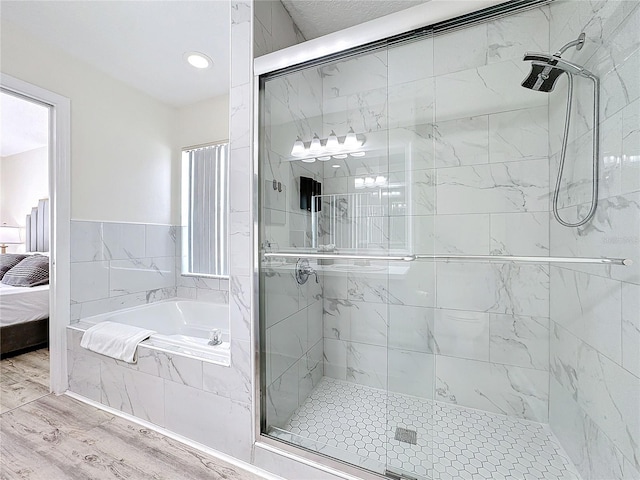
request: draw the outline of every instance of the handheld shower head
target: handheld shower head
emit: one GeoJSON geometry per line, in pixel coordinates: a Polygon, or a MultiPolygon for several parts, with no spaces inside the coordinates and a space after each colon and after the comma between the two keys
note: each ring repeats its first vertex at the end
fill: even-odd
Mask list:
{"type": "Polygon", "coordinates": [[[521,84],[523,87],[538,91],[547,92],[553,91],[555,84],[562,73],[574,74],[589,77],[593,77],[593,75],[582,67],[562,59],[561,56],[567,49],[574,47],[579,51],[585,43],[585,34],[581,33],[577,39],[572,41],[561,47],[559,51],[552,55],[543,53],[527,52],[524,56],[523,61],[532,61],[532,68],[530,74],[521,84]]]}
{"type": "Polygon", "coordinates": [[[562,73],[567,73],[577,75],[590,76],[591,74],[581,66],[570,62],[563,59],[557,54],[552,55],[543,53],[531,52],[527,52],[524,56],[523,61],[532,61],[532,68],[530,74],[522,83],[523,87],[538,91],[547,92],[553,91],[555,84],[562,73]]]}

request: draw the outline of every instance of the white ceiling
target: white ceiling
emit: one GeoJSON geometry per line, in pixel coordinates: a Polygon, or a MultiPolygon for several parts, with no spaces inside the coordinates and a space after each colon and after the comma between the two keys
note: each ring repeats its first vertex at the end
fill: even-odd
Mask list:
{"type": "MultiPolygon", "coordinates": [[[[146,0],[108,1],[96,0],[70,1],[59,0],[50,1],[0,0],[0,16],[46,42],[124,82],[172,106],[184,106],[212,97],[229,94],[229,0],[146,0]],[[188,51],[200,51],[213,59],[214,67],[204,70],[196,70],[185,62],[183,56],[188,51]]],[[[283,0],[284,5],[306,38],[311,39],[423,3],[428,0],[283,0]]]]}
{"type": "Polygon", "coordinates": [[[306,39],[309,40],[353,26],[424,3],[429,0],[281,0],[292,18],[306,39]]]}
{"type": "Polygon", "coordinates": [[[177,106],[192,104],[204,99],[229,94],[229,0],[195,1],[191,0],[169,1],[162,0],[142,1],[23,1],[1,0],[0,13],[3,21],[9,21],[50,44],[126,83],[170,105],[177,106]],[[185,62],[183,54],[190,51],[200,51],[213,59],[214,66],[204,70],[196,70],[185,62]]]}
{"type": "Polygon", "coordinates": [[[0,141],[0,156],[4,157],[46,146],[48,142],[48,108],[44,106],[2,92],[0,96],[0,129],[2,133],[0,141]]]}

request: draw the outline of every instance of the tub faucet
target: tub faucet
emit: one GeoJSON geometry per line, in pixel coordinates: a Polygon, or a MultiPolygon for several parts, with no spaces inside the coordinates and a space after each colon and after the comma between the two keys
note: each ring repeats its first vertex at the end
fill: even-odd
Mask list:
{"type": "Polygon", "coordinates": [[[219,345],[219,344],[223,343],[221,329],[216,328],[210,331],[208,345],[211,346],[219,345]]]}

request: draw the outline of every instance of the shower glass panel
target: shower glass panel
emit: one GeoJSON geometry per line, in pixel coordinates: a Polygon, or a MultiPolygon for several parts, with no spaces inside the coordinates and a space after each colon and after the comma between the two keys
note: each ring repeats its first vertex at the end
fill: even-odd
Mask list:
{"type": "MultiPolygon", "coordinates": [[[[550,2],[510,2],[466,23],[450,22],[353,52],[261,78],[259,170],[262,434],[367,471],[397,479],[494,478],[581,479],[555,434],[575,453],[581,440],[563,415],[568,412],[576,425],[591,415],[587,428],[615,431],[592,403],[576,404],[574,388],[593,396],[592,379],[582,376],[579,386],[563,372],[578,372],[579,348],[604,362],[610,361],[590,346],[604,343],[599,324],[612,322],[611,351],[619,347],[621,319],[608,319],[637,285],[637,267],[581,265],[573,257],[637,257],[637,246],[588,239],[612,231],[608,214],[637,208],[637,191],[605,200],[595,216],[581,229],[559,225],[550,208],[559,163],[567,93],[566,77],[559,78],[554,92],[543,93],[521,86],[530,71],[525,52],[553,52],[575,38],[598,12],[584,11],[585,25],[573,25],[584,2],[550,2]],[[463,258],[433,261],[421,257],[433,256],[480,256],[481,262],[463,258]],[[602,316],[584,302],[587,297],[608,306],[602,316]],[[485,256],[497,256],[511,261],[485,261],[485,256]],[[556,263],[535,260],[551,256],[556,263]]],[[[592,84],[575,79],[574,119],[569,132],[566,170],[558,194],[561,217],[579,221],[590,207],[594,118],[583,107],[593,103],[592,84]]],[[[640,17],[637,2],[620,3],[609,14],[623,25],[618,42],[626,43],[640,17]]],[[[584,49],[563,56],[599,75],[598,41],[590,41],[588,27],[584,49]]],[[[624,113],[613,115],[610,125],[630,117],[627,131],[637,131],[637,110],[620,87],[616,94],[624,113]]],[[[639,380],[610,364],[635,390],[628,395],[638,402],[639,380]]],[[[637,217],[630,214],[626,227],[620,218],[617,229],[637,235],[637,217]]],[[[616,412],[624,401],[614,393],[601,401],[616,412]]],[[[622,455],[631,459],[632,448],[615,438],[622,455]]],[[[600,198],[618,191],[604,185],[600,198]]],[[[631,436],[640,438],[640,428],[633,427],[631,436]]]]}

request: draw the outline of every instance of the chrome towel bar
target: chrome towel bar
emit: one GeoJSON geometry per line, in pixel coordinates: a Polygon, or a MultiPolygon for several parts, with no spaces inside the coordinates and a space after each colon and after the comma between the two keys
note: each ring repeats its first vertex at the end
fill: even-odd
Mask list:
{"type": "Polygon", "coordinates": [[[480,261],[510,263],[530,263],[534,264],[547,263],[592,264],[630,266],[634,263],[631,259],[617,258],[562,257],[526,256],[492,255],[464,255],[430,254],[384,255],[371,255],[324,253],[310,253],[299,251],[301,252],[270,252],[264,253],[264,258],[297,258],[318,259],[351,260],[396,261],[410,262],[418,260],[424,260],[450,262],[480,261]]]}

